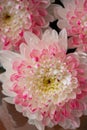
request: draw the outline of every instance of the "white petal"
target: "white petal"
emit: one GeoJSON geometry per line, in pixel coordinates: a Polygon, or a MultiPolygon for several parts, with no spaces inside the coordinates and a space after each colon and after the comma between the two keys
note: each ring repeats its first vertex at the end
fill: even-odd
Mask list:
{"type": "Polygon", "coordinates": [[[18,112],[22,112],[22,108],[23,110],[22,106],[18,105],[15,105],[15,107],[18,112]]]}
{"type": "MultiPolygon", "coordinates": [[[[2,91],[3,94],[7,96],[13,97],[13,98],[17,95],[15,93],[10,91],[9,88],[5,88],[5,87],[9,87],[7,86],[6,85],[2,91]]],[[[2,85],[2,87],[3,87],[3,86],[2,85]]]]}
{"type": "Polygon", "coordinates": [[[38,130],[44,130],[44,125],[42,124],[43,123],[36,120],[29,120],[29,124],[32,124],[36,126],[38,130]]]}
{"type": "Polygon", "coordinates": [[[82,110],[73,110],[72,113],[73,116],[77,117],[81,117],[83,114],[82,110]]]}
{"type": "Polygon", "coordinates": [[[14,98],[8,97],[2,99],[8,103],[13,104],[14,104],[13,99],[14,98]]]}
{"type": "Polygon", "coordinates": [[[23,42],[20,46],[20,52],[21,54],[24,58],[29,56],[30,50],[26,44],[24,43],[23,42]]]}
{"type": "MultiPolygon", "coordinates": [[[[2,93],[7,96],[15,97],[17,95],[15,93],[10,90],[13,84],[10,80],[10,75],[6,75],[6,71],[5,73],[0,74],[0,80],[3,84],[2,85],[2,89],[3,87],[2,93]]],[[[9,73],[10,73],[10,72],[9,71],[9,73]]]]}
{"type": "MultiPolygon", "coordinates": [[[[52,4],[47,8],[47,12],[48,11],[50,15],[48,16],[47,14],[46,20],[48,20],[49,22],[49,19],[51,23],[52,22],[55,20],[54,11],[57,5],[56,4],[52,4]]],[[[48,22],[48,24],[49,24],[49,23],[48,22]]]]}
{"type": "Polygon", "coordinates": [[[63,29],[59,34],[59,45],[60,45],[62,49],[66,51],[67,49],[67,45],[68,47],[67,42],[67,33],[65,29],[63,29]]]}
{"type": "Polygon", "coordinates": [[[12,63],[11,65],[12,61],[14,61],[14,59],[17,59],[18,57],[18,59],[22,57],[18,54],[10,51],[0,51],[0,62],[4,67],[5,68],[9,67],[10,69],[11,67],[12,63]]]}
{"type": "Polygon", "coordinates": [[[49,29],[45,31],[43,35],[42,40],[44,43],[43,43],[45,47],[49,47],[48,46],[53,43],[58,43],[58,33],[54,30],[49,29]]]}
{"type": "Polygon", "coordinates": [[[59,123],[59,125],[63,127],[65,129],[75,129],[79,127],[80,126],[80,122],[79,118],[74,119],[76,118],[72,119],[74,120],[68,119],[67,119],[64,121],[59,123]]]}
{"type": "Polygon", "coordinates": [[[54,9],[54,14],[56,18],[61,18],[65,19],[66,17],[66,12],[67,14],[66,9],[59,5],[57,5],[54,9]]]}
{"type": "MultiPolygon", "coordinates": [[[[73,9],[74,11],[75,7],[75,0],[61,0],[61,1],[63,4],[65,8],[69,8],[67,7],[71,8],[71,11],[73,9]]],[[[81,0],[81,1],[82,1],[83,0],[81,0]]]]}
{"type": "Polygon", "coordinates": [[[38,47],[38,43],[39,45],[40,40],[36,35],[30,32],[25,32],[24,35],[25,40],[29,47],[30,51],[33,49],[39,48],[38,47]]]}
{"type": "Polygon", "coordinates": [[[74,54],[76,55],[80,62],[80,67],[84,70],[84,74],[86,78],[87,76],[87,53],[85,53],[81,51],[78,51],[74,54]]]}
{"type": "Polygon", "coordinates": [[[9,82],[11,81],[7,78],[4,79],[0,78],[0,80],[3,84],[2,85],[2,89],[3,87],[2,93],[7,96],[14,97],[17,95],[12,91],[11,90],[12,84],[13,86],[12,82],[9,82]]]}
{"type": "Polygon", "coordinates": [[[70,28],[69,27],[68,21],[64,19],[60,19],[57,23],[57,26],[62,29],[64,28],[68,28],[66,27],[70,28]]]}

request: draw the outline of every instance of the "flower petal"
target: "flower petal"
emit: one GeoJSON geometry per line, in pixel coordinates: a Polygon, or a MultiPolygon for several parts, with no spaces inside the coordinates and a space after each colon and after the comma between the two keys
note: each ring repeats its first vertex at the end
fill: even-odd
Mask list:
{"type": "Polygon", "coordinates": [[[46,48],[53,43],[58,43],[58,33],[54,30],[49,29],[45,31],[42,38],[42,43],[43,41],[44,45],[46,48]]]}
{"type": "Polygon", "coordinates": [[[10,67],[11,67],[12,60],[13,62],[15,58],[16,59],[21,58],[22,57],[18,54],[10,51],[2,51],[4,50],[0,51],[0,62],[5,68],[10,67]]]}
{"type": "Polygon", "coordinates": [[[24,35],[25,40],[29,47],[30,51],[34,48],[37,48],[38,50],[38,47],[40,40],[36,35],[30,32],[25,32],[24,35]]]}
{"type": "Polygon", "coordinates": [[[67,33],[65,29],[63,29],[59,34],[59,44],[64,51],[66,52],[67,50],[67,45],[68,47],[67,42],[67,33]]]}

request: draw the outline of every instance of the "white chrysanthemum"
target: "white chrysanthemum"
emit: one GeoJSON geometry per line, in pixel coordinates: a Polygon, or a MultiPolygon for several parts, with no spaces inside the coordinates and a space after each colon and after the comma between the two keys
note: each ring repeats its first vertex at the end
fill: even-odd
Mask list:
{"type": "MultiPolygon", "coordinates": [[[[5,0],[0,0],[0,34],[5,34],[3,35],[14,39],[18,37],[19,33],[21,33],[21,28],[29,28],[29,27],[31,24],[31,22],[29,22],[30,16],[29,18],[29,14],[25,6],[27,6],[23,3],[25,2],[20,2],[16,0],[9,0],[11,1],[5,0]]],[[[28,1],[27,4],[29,4],[28,1]]]]}
{"type": "Polygon", "coordinates": [[[81,52],[77,53],[66,54],[67,46],[67,35],[65,29],[64,29],[58,35],[56,31],[52,30],[46,30],[44,34],[43,35],[41,40],[35,35],[29,32],[25,32],[24,34],[25,40],[28,44],[21,44],[20,49],[20,54],[17,54],[13,52],[9,51],[0,51],[0,61],[5,69],[6,69],[6,72],[1,75],[0,79],[3,83],[2,88],[3,86],[3,92],[6,96],[5,101],[15,104],[15,106],[18,111],[23,113],[23,115],[29,118],[29,122],[30,124],[34,124],[39,130],[44,130],[45,125],[46,126],[52,127],[57,124],[58,124],[67,129],[69,128],[73,129],[78,128],[80,124],[79,118],[84,112],[86,115],[87,102],[86,104],[87,94],[87,60],[87,54],[81,52]]]}
{"type": "Polygon", "coordinates": [[[47,8],[51,5],[51,1],[49,0],[36,0],[38,1],[32,0],[0,0],[0,39],[0,48],[3,49],[11,49],[18,50],[22,40],[23,42],[24,40],[23,35],[25,30],[27,30],[34,33],[40,37],[41,37],[43,27],[47,27],[49,24],[49,20],[50,22],[53,18],[53,16],[48,12],[47,8]]]}

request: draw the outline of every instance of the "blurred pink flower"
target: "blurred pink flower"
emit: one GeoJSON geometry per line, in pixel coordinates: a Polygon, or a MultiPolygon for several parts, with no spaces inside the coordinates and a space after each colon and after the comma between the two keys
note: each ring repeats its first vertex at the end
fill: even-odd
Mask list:
{"type": "Polygon", "coordinates": [[[61,6],[60,5],[56,6],[56,8],[54,10],[55,17],[59,19],[58,24],[57,22],[58,27],[62,29],[62,28],[66,28],[68,33],[68,36],[73,36],[70,38],[69,47],[77,47],[84,48],[84,50],[87,50],[87,39],[86,41],[87,37],[87,0],[61,0],[62,4],[63,2],[64,8],[61,6]]]}
{"type": "Polygon", "coordinates": [[[41,32],[42,28],[47,27],[49,23],[50,20],[52,20],[52,15],[48,13],[47,8],[50,6],[51,2],[50,0],[0,0],[0,48],[3,49],[10,49],[14,50],[19,48],[19,46],[24,39],[23,38],[23,34],[25,30],[28,30],[34,33],[39,36],[41,36],[41,32]]]}
{"type": "Polygon", "coordinates": [[[64,28],[58,35],[56,31],[52,30],[46,30],[43,35],[41,40],[35,35],[30,32],[25,32],[24,34],[25,40],[28,44],[21,44],[20,47],[20,54],[18,54],[14,52],[8,51],[3,51],[5,50],[0,51],[0,61],[5,69],[7,71],[0,75],[0,80],[3,84],[2,83],[3,90],[3,94],[7,96],[7,97],[3,99],[9,103],[15,104],[17,111],[22,112],[24,116],[28,117],[29,121],[30,124],[34,124],[39,130],[44,130],[45,125],[46,126],[51,127],[58,124],[67,130],[68,128],[73,129],[78,128],[80,124],[79,117],[83,115],[83,114],[87,114],[87,54],[81,52],[77,52],[68,54],[66,54],[67,48],[67,34],[64,28]]]}

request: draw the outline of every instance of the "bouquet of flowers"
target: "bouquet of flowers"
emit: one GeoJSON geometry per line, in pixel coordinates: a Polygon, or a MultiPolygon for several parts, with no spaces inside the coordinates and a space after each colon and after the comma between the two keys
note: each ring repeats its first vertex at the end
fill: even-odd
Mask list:
{"type": "Polygon", "coordinates": [[[38,130],[44,130],[45,126],[52,127],[56,125],[60,125],[65,129],[77,129],[80,125],[80,120],[79,118],[83,115],[87,115],[87,0],[40,0],[0,0],[0,64],[5,71],[0,74],[0,80],[2,83],[2,93],[5,95],[4,100],[9,103],[14,104],[17,111],[22,113],[28,120],[29,124],[32,124],[36,126],[38,130]]]}

